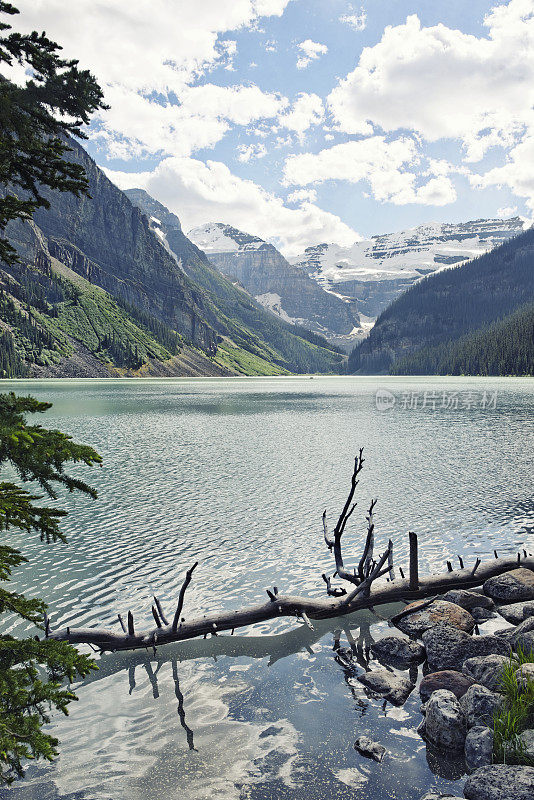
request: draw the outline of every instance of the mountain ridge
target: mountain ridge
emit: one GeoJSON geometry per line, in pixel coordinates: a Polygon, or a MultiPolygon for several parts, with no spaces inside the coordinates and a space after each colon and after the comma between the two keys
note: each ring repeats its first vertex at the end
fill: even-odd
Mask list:
{"type": "Polygon", "coordinates": [[[356,242],[349,247],[341,247],[335,244],[322,243],[307,248],[303,254],[289,259],[293,265],[302,269],[325,288],[339,294],[354,305],[360,314],[375,318],[397,297],[419,279],[445,267],[463,263],[495,247],[524,230],[525,222],[520,216],[507,219],[481,219],[458,223],[429,223],[394,233],[382,234],[356,242]]]}
{"type": "Polygon", "coordinates": [[[460,266],[444,269],[421,279],[394,301],[379,317],[368,338],[355,348],[349,357],[348,371],[369,374],[386,372],[402,359],[409,360],[419,351],[450,342],[488,326],[513,313],[521,306],[534,301],[534,229],[530,228],[492,250],[460,266]]]}
{"type": "Polygon", "coordinates": [[[243,285],[258,302],[287,322],[307,328],[337,344],[347,346],[354,341],[354,330],[361,328],[358,315],[351,306],[338,296],[320,286],[303,271],[291,265],[274,245],[256,236],[242,231],[226,223],[207,223],[189,231],[188,236],[207,256],[220,272],[243,285]]]}
{"type": "Polygon", "coordinates": [[[102,369],[109,374],[169,374],[180,375],[277,374],[339,370],[343,358],[331,346],[306,331],[298,331],[273,317],[243,291],[221,276],[198,249],[183,235],[178,218],[168,211],[164,221],[173,228],[175,243],[172,251],[162,234],[162,207],[151,199],[152,221],[116,187],[77,142],[71,141],[69,158],[84,167],[89,183],[89,194],[76,197],[72,194],[42,190],[51,207],[38,209],[31,221],[10,223],[6,231],[21,260],[17,266],[0,270],[0,287],[6,296],[3,310],[12,322],[0,317],[4,347],[10,336],[10,371],[37,374],[52,370],[58,375],[71,358],[68,374],[101,374],[102,369]],[[178,337],[174,353],[161,345],[157,337],[170,341],[178,337]],[[150,333],[150,341],[145,341],[146,328],[150,333]]]}

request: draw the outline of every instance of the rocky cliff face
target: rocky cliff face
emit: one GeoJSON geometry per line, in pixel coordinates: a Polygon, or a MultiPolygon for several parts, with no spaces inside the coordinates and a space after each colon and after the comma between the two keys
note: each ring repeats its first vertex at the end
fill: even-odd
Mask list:
{"type": "MultiPolygon", "coordinates": [[[[46,192],[51,208],[37,210],[33,220],[46,241],[49,252],[84,277],[117,297],[153,315],[208,353],[216,349],[217,334],[213,325],[213,315],[197,288],[190,281],[171,255],[161,245],[151,229],[147,219],[105,175],[77,142],[72,142],[71,159],[84,166],[89,182],[90,196],[75,197],[69,193],[46,192]]],[[[37,241],[20,232],[20,227],[14,226],[8,233],[25,259],[31,264],[40,253],[37,241]]]]}
{"type": "Polygon", "coordinates": [[[456,224],[428,224],[397,233],[376,236],[369,240],[362,240],[349,247],[343,248],[334,244],[320,244],[307,248],[303,254],[291,260],[292,264],[301,269],[326,289],[337,292],[353,304],[357,311],[371,318],[375,318],[399,295],[422,277],[449,266],[457,265],[488,251],[522,231],[525,225],[519,217],[505,220],[495,219],[474,221],[456,224]]]}
{"type": "Polygon", "coordinates": [[[324,336],[329,340],[341,343],[350,342],[360,325],[358,315],[350,305],[318,284],[303,271],[292,266],[272,244],[222,223],[202,225],[188,233],[189,238],[206,253],[211,262],[225,275],[238,281],[266,308],[288,322],[300,325],[324,336]]]}
{"type": "Polygon", "coordinates": [[[212,301],[217,316],[216,329],[233,344],[237,344],[260,358],[271,362],[281,368],[297,372],[338,371],[343,360],[343,356],[333,351],[326,341],[306,329],[293,325],[266,310],[250,293],[233,279],[228,278],[214,266],[205,253],[183,234],[178,218],[142,190],[127,190],[128,197],[146,214],[151,228],[164,246],[193,282],[203,290],[205,297],[212,301]]]}
{"type": "MultiPolygon", "coordinates": [[[[8,286],[8,297],[0,310],[0,337],[5,322],[10,353],[7,366],[11,374],[27,374],[27,364],[53,364],[60,375],[67,358],[84,349],[102,363],[127,370],[161,369],[156,362],[166,361],[167,374],[188,374],[188,368],[199,374],[280,374],[286,372],[326,372],[338,370],[344,358],[327,343],[305,330],[298,330],[264,310],[245,290],[234,285],[213,267],[203,253],[183,235],[178,218],[146,194],[139,191],[134,198],[145,207],[141,210],[107,178],[78,143],[71,141],[71,159],[83,165],[88,179],[90,195],[77,198],[68,193],[46,192],[51,207],[37,211],[32,222],[9,225],[8,235],[21,256],[21,269],[15,274],[0,273],[0,285],[8,286]],[[28,318],[17,311],[19,301],[28,304],[28,318]],[[150,330],[149,341],[142,333],[150,330]],[[12,330],[8,318],[15,321],[12,330]]],[[[79,361],[70,364],[76,371],[79,361]]]]}

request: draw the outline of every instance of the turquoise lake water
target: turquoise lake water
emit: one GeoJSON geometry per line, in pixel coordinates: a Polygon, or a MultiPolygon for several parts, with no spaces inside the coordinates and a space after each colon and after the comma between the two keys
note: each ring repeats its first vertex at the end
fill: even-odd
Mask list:
{"type": "MultiPolygon", "coordinates": [[[[139,624],[149,623],[152,594],[157,594],[171,611],[186,568],[199,559],[184,611],[196,615],[265,598],[265,587],[276,585],[284,592],[324,595],[321,572],[334,570],[322,537],[321,514],[327,507],[332,525],[346,497],[355,453],[364,446],[366,463],[357,492],[358,505],[345,534],[346,561],[360,557],[368,501],[378,498],[375,514],[377,548],[393,538],[397,563],[407,563],[407,531],[418,532],[422,573],[444,569],[446,560],[461,555],[466,562],[534,546],[534,511],[532,471],[534,379],[297,377],[261,379],[75,380],[0,382],[0,389],[32,394],[55,405],[41,420],[95,447],[105,459],[102,467],[78,470],[99,489],[99,500],[69,497],[61,502],[72,511],[65,525],[69,544],[50,546],[12,536],[31,561],[16,573],[15,588],[47,600],[53,624],[118,626],[117,615],[132,609],[139,624]]],[[[389,631],[386,621],[368,611],[341,620],[317,623],[313,632],[293,621],[264,624],[238,634],[159,648],[156,659],[149,653],[114,654],[100,658],[100,670],[80,685],[69,718],[55,717],[52,728],[61,741],[61,756],[55,764],[31,766],[26,779],[4,795],[20,800],[246,800],[350,800],[416,800],[432,786],[461,794],[463,766],[430,753],[413,728],[420,721],[418,692],[400,709],[369,698],[355,677],[367,667],[366,646],[389,631]],[[334,660],[333,634],[337,626],[360,642],[357,671],[347,672],[334,660]],[[382,765],[365,760],[352,747],[363,732],[384,743],[389,752],[382,765]]]]}

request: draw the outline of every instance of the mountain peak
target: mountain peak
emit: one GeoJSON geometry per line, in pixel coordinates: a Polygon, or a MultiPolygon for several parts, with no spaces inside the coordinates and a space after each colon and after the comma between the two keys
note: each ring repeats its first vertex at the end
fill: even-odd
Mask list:
{"type": "Polygon", "coordinates": [[[242,231],[228,224],[218,222],[214,223],[206,223],[189,231],[188,236],[197,246],[207,254],[220,253],[241,252],[249,250],[256,250],[262,247],[268,248],[272,246],[259,237],[242,231]]]}
{"type": "Polygon", "coordinates": [[[137,207],[154,223],[156,227],[163,224],[171,228],[182,230],[179,218],[173,213],[166,208],[163,204],[156,200],[143,189],[137,188],[124,190],[124,193],[130,200],[137,207]]]}

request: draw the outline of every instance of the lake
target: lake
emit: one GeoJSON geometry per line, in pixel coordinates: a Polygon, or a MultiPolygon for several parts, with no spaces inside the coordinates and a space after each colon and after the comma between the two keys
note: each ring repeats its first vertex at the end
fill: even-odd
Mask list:
{"type": "MultiPolygon", "coordinates": [[[[358,506],[344,534],[346,562],[360,557],[368,501],[378,497],[375,515],[378,548],[393,538],[397,564],[407,564],[408,530],[418,533],[422,574],[444,569],[446,560],[462,556],[466,562],[534,546],[532,474],[534,380],[512,378],[281,377],[277,378],[1,381],[2,388],[52,401],[53,407],[40,421],[95,447],[105,459],[102,467],[76,470],[99,489],[99,500],[71,497],[60,500],[71,512],[64,527],[69,543],[45,546],[36,538],[10,537],[31,560],[15,574],[14,587],[48,602],[52,625],[105,625],[118,629],[117,614],[132,610],[139,625],[149,624],[153,593],[172,614],[186,568],[200,560],[186,598],[185,615],[234,608],[266,597],[265,588],[277,585],[281,591],[324,596],[321,572],[333,572],[332,559],[323,542],[321,516],[327,507],[332,527],[348,492],[354,455],[364,446],[366,463],[357,492],[358,506]]],[[[155,658],[148,652],[109,654],[99,660],[100,669],[79,686],[68,718],[55,716],[51,727],[62,743],[57,763],[29,767],[27,779],[0,795],[18,800],[282,800],[418,800],[431,786],[462,795],[462,765],[431,754],[414,730],[421,718],[416,690],[401,709],[370,698],[355,677],[366,668],[369,643],[390,631],[385,618],[397,605],[314,624],[313,631],[295,621],[271,622],[225,636],[160,647],[155,658]],[[334,633],[339,626],[342,646],[347,646],[347,632],[358,641],[359,669],[346,671],[334,658],[334,633]],[[364,759],[353,749],[355,739],[366,732],[390,751],[381,765],[364,759]]]]}

